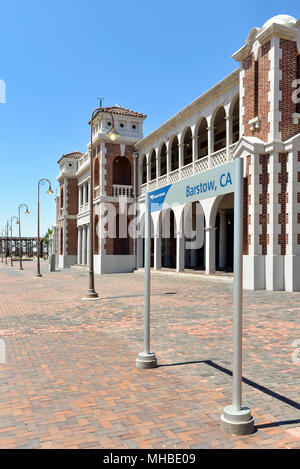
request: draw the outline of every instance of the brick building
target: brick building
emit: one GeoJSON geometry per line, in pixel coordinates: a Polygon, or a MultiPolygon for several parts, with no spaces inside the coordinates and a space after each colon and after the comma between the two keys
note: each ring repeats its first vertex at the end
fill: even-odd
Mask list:
{"type": "MultiPolygon", "coordinates": [[[[94,185],[94,245],[95,273],[126,272],[143,266],[143,217],[145,193],[226,163],[236,158],[244,158],[244,287],[252,289],[287,290],[291,291],[300,290],[300,103],[300,21],[284,14],[270,19],[260,28],[252,28],[244,46],[233,55],[240,67],[150,134],[143,138],[142,128],[145,115],[116,106],[102,109],[94,120],[93,133],[94,185]],[[120,138],[112,143],[106,134],[112,126],[112,116],[120,138]]],[[[186,269],[203,269],[209,275],[218,270],[232,271],[234,209],[233,194],[227,194],[152,214],[152,263],[155,270],[167,267],[182,271],[186,269]]],[[[58,179],[60,183],[56,223],[59,228],[59,263],[61,267],[87,263],[89,219],[89,150],[87,154],[76,152],[65,155],[59,160],[60,172],[58,179]]]]}

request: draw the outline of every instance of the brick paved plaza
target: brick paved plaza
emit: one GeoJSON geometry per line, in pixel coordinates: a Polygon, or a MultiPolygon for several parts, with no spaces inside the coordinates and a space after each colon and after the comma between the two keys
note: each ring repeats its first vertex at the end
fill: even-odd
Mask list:
{"type": "Polygon", "coordinates": [[[246,291],[244,297],[244,404],[251,406],[257,430],[253,435],[242,437],[229,436],[220,432],[220,417],[223,407],[231,402],[232,314],[232,283],[172,274],[156,274],[152,276],[152,349],[156,352],[160,366],[156,369],[140,371],[134,366],[137,353],[143,349],[143,273],[96,276],[96,286],[103,299],[96,302],[80,301],[87,288],[87,271],[73,269],[49,273],[47,264],[42,265],[43,278],[34,278],[35,264],[26,262],[21,273],[16,262],[13,268],[0,263],[0,338],[6,342],[6,364],[0,364],[0,448],[300,448],[299,364],[292,362],[293,342],[300,338],[299,315],[300,293],[246,291]]]}

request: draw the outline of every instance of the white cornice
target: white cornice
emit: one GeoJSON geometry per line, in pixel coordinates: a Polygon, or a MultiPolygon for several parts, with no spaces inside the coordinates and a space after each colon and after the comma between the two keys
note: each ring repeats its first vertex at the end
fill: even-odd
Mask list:
{"type": "Polygon", "coordinates": [[[283,24],[273,23],[267,28],[260,28],[262,29],[253,28],[250,32],[244,46],[232,55],[233,59],[239,62],[244,59],[248,57],[253,51],[253,47],[256,41],[257,41],[262,45],[272,38],[273,36],[277,36],[283,39],[292,40],[296,41],[298,48],[298,52],[300,52],[300,22],[298,21],[294,24],[283,24]]]}
{"type": "Polygon", "coordinates": [[[147,136],[140,140],[135,145],[138,151],[141,151],[141,149],[148,145],[154,140],[161,136],[172,128],[181,121],[188,116],[193,114],[204,104],[218,95],[222,93],[227,89],[231,87],[239,81],[239,69],[237,69],[221,81],[195,100],[174,116],[167,121],[154,131],[147,136]]]}

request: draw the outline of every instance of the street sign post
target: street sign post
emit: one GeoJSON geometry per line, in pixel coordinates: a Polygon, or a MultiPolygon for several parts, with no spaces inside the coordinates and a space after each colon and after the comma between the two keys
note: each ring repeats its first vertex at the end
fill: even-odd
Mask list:
{"type": "Polygon", "coordinates": [[[180,205],[233,192],[235,213],[234,222],[234,301],[233,324],[233,384],[232,405],[225,407],[221,419],[221,427],[226,433],[244,435],[254,432],[254,421],[249,408],[242,405],[242,281],[243,277],[242,244],[243,212],[243,161],[240,157],[229,163],[156,190],[146,194],[145,199],[145,280],[144,303],[144,351],[139,354],[136,361],[137,367],[143,369],[157,367],[156,353],[150,351],[150,276],[151,242],[150,218],[151,212],[158,211],[180,205]]]}

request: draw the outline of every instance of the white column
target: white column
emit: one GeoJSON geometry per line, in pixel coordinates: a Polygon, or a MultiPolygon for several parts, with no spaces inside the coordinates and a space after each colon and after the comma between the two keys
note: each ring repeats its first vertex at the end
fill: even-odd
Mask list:
{"type": "Polygon", "coordinates": [[[196,160],[197,162],[198,156],[198,136],[193,136],[192,139],[192,146],[193,164],[193,174],[194,172],[194,167],[196,160]]]}
{"type": "Polygon", "coordinates": [[[169,184],[169,174],[171,171],[171,151],[168,147],[167,152],[167,181],[169,184]]]}
{"type": "Polygon", "coordinates": [[[219,264],[220,268],[225,268],[226,266],[226,215],[225,210],[220,209],[220,224],[219,251],[219,264]]]}
{"type": "MultiPolygon", "coordinates": [[[[214,152],[214,126],[208,126],[207,131],[208,129],[208,154],[209,156],[214,152]]],[[[210,157],[209,158],[208,163],[209,169],[210,167],[210,157]]]]}
{"type": "Polygon", "coordinates": [[[77,255],[77,264],[80,265],[82,264],[82,228],[80,227],[78,227],[78,238],[77,255]]]}
{"type": "Polygon", "coordinates": [[[86,265],[87,261],[87,253],[86,249],[87,235],[87,229],[86,225],[83,225],[82,230],[82,264],[86,265]]]}
{"type": "Polygon", "coordinates": [[[147,158],[146,162],[147,160],[147,186],[151,178],[151,161],[149,155],[149,154],[145,157],[147,158]]]}
{"type": "Polygon", "coordinates": [[[160,158],[157,153],[156,160],[156,182],[160,176],[160,158]]]}
{"type": "Polygon", "coordinates": [[[205,229],[205,266],[206,274],[210,274],[215,273],[215,236],[216,228],[212,227],[208,227],[206,228],[205,229]]]}
{"type": "Polygon", "coordinates": [[[233,137],[233,129],[232,124],[233,116],[229,115],[225,117],[226,123],[226,145],[227,161],[229,161],[229,156],[230,158],[229,151],[229,147],[232,143],[233,137]]]}
{"type": "Polygon", "coordinates": [[[88,263],[89,256],[90,240],[89,232],[90,228],[88,224],[87,226],[87,241],[86,239],[87,249],[86,247],[87,251],[86,250],[87,254],[87,262],[86,262],[88,265],[89,261],[88,263]]]}
{"type": "Polygon", "coordinates": [[[178,144],[179,154],[179,173],[181,179],[181,169],[183,165],[184,155],[184,144],[182,143],[180,144],[178,144]]]}
{"type": "Polygon", "coordinates": [[[182,221],[183,215],[180,220],[178,228],[176,232],[176,272],[180,272],[184,270],[185,262],[185,254],[184,250],[185,244],[185,240],[183,230],[183,219],[182,221]]]}

